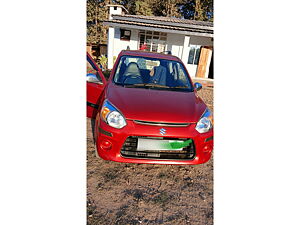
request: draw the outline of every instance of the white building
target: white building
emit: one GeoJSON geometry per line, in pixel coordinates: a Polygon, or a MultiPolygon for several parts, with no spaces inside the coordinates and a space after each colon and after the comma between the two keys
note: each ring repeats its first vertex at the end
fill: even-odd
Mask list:
{"type": "Polygon", "coordinates": [[[131,15],[126,14],[127,10],[122,6],[118,5],[109,5],[109,19],[104,21],[104,25],[109,25],[108,40],[108,69],[112,69],[114,61],[121,50],[127,49],[134,50],[139,50],[142,46],[147,47],[146,51],[160,52],[171,51],[172,55],[179,57],[182,60],[192,77],[205,78],[213,78],[213,70],[211,66],[213,46],[213,23],[207,22],[180,19],[168,17],[162,17],[131,15]]]}

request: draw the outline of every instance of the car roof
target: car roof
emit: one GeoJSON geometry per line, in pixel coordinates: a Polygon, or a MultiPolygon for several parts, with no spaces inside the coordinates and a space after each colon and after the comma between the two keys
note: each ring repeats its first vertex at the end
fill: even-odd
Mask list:
{"type": "Polygon", "coordinates": [[[147,57],[163,59],[178,61],[182,61],[177,57],[169,54],[158,53],[156,52],[150,52],[139,50],[123,50],[120,52],[120,56],[126,55],[137,56],[147,57]]]}

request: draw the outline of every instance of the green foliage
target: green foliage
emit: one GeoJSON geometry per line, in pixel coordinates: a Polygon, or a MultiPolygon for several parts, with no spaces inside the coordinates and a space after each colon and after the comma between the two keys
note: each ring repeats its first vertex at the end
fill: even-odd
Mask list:
{"type": "Polygon", "coordinates": [[[194,18],[195,20],[208,21],[206,20],[212,21],[213,19],[213,1],[211,0],[196,0],[195,3],[195,13],[194,18]]]}
{"type": "Polygon", "coordinates": [[[213,21],[213,15],[214,17],[213,8],[213,0],[192,0],[194,1],[187,0],[183,0],[181,4],[179,6],[181,10],[180,11],[182,15],[185,19],[192,19],[202,21],[213,21]]]}
{"type": "Polygon", "coordinates": [[[142,1],[139,0],[135,2],[135,13],[136,15],[153,16],[153,11],[151,5],[149,1],[144,1],[146,0],[142,1]]]}
{"type": "Polygon", "coordinates": [[[195,3],[195,10],[194,19],[197,20],[204,20],[204,12],[201,6],[202,1],[201,3],[200,0],[196,0],[195,3]]]}
{"type": "Polygon", "coordinates": [[[103,25],[102,21],[108,19],[108,9],[107,4],[109,4],[113,2],[110,0],[87,0],[86,17],[87,23],[87,42],[89,43],[96,44],[100,44],[107,43],[107,31],[108,27],[103,25]]]}
{"type": "Polygon", "coordinates": [[[105,71],[107,69],[107,65],[108,59],[105,55],[101,55],[99,58],[100,63],[102,66],[105,71]]]}

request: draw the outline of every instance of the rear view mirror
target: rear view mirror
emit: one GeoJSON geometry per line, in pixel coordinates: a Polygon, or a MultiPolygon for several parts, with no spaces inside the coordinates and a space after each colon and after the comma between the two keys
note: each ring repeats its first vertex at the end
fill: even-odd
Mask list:
{"type": "Polygon", "coordinates": [[[97,77],[95,74],[89,73],[88,75],[87,73],[86,80],[86,81],[90,83],[103,84],[97,77]]]}
{"type": "Polygon", "coordinates": [[[198,91],[202,89],[202,84],[201,84],[197,82],[194,84],[194,88],[198,91]]]}

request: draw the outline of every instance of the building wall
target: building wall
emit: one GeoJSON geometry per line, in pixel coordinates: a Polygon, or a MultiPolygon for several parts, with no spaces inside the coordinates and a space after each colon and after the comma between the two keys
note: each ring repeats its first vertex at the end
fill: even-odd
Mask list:
{"type": "MultiPolygon", "coordinates": [[[[191,36],[190,39],[190,43],[188,44],[193,45],[208,46],[212,46],[213,44],[211,38],[195,36],[191,36]]],[[[189,64],[186,62],[188,61],[184,62],[190,74],[193,78],[196,77],[197,67],[199,65],[189,64]]],[[[190,47],[189,46],[187,50],[188,52],[190,51],[190,47]]]]}
{"type": "MultiPolygon", "coordinates": [[[[186,54],[187,56],[190,50],[190,47],[184,48],[184,42],[185,36],[186,35],[169,33],[167,36],[167,50],[172,52],[172,54],[178,57],[182,60],[191,76],[195,78],[197,70],[197,65],[189,64],[187,62],[186,54]],[[185,51],[185,54],[183,54],[183,51],[185,51]]],[[[194,45],[207,46],[212,46],[213,44],[211,38],[195,36],[191,36],[189,42],[189,46],[190,44],[194,45]]]]}
{"type": "Polygon", "coordinates": [[[108,69],[112,69],[113,67],[113,63],[114,47],[114,43],[115,42],[114,38],[115,40],[114,36],[115,38],[114,31],[115,33],[115,28],[111,27],[109,27],[108,34],[107,50],[108,64],[108,69]]]}
{"type": "Polygon", "coordinates": [[[172,52],[172,55],[174,55],[180,58],[181,60],[182,56],[183,47],[184,39],[184,35],[178,34],[172,34],[168,33],[167,36],[167,50],[172,52]]]}
{"type": "Polygon", "coordinates": [[[205,46],[212,46],[213,44],[213,40],[212,42],[211,38],[205,37],[195,36],[191,36],[190,43],[191,44],[205,46]]]}
{"type": "Polygon", "coordinates": [[[130,29],[131,33],[130,41],[122,40],[120,40],[120,30],[119,28],[115,28],[115,32],[114,45],[115,46],[114,51],[114,56],[118,56],[121,50],[126,50],[128,45],[130,49],[131,50],[137,50],[138,42],[138,31],[136,30],[131,30],[130,29]]]}
{"type": "MultiPolygon", "coordinates": [[[[190,49],[189,45],[184,48],[185,35],[179,34],[167,33],[167,50],[172,52],[172,54],[178,57],[182,60],[186,67],[191,77],[195,78],[197,70],[197,65],[189,64],[187,63],[187,59],[186,55],[188,55],[190,49]]],[[[109,64],[109,69],[112,69],[113,63],[113,58],[116,58],[121,51],[127,49],[127,46],[129,46],[130,50],[138,50],[139,37],[138,36],[138,30],[131,29],[131,36],[130,41],[120,40],[120,28],[111,28],[114,29],[114,35],[109,38],[109,42],[114,42],[108,44],[111,45],[111,49],[109,46],[107,50],[112,52],[108,53],[110,63],[109,64]]],[[[213,44],[211,38],[201,37],[195,36],[191,36],[189,40],[189,44],[204,46],[212,46],[213,44]]]]}
{"type": "Polygon", "coordinates": [[[119,7],[110,6],[109,9],[109,19],[113,19],[112,18],[111,14],[112,16],[113,14],[116,15],[121,15],[123,10],[121,9],[123,8],[119,7]]]}
{"type": "Polygon", "coordinates": [[[115,30],[111,33],[113,33],[113,35],[109,36],[108,45],[108,50],[107,48],[108,54],[108,69],[112,69],[114,63],[113,61],[114,57],[116,59],[121,51],[127,49],[127,45],[130,49],[131,50],[137,50],[138,46],[138,30],[131,29],[133,30],[127,29],[131,31],[131,36],[130,41],[122,40],[120,38],[120,28],[109,28],[115,30]]]}

